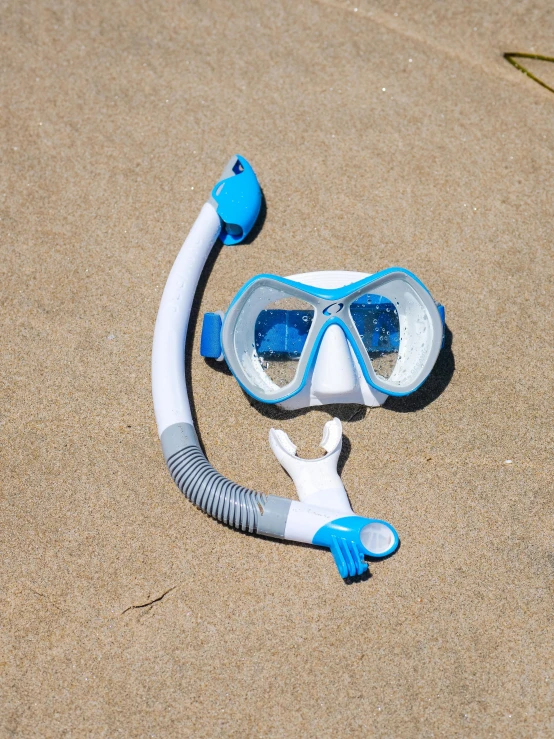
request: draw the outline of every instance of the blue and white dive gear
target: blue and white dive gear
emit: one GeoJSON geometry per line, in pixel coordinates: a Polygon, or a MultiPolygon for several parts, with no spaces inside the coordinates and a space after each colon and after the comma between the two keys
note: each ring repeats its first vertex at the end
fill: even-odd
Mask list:
{"type": "Polygon", "coordinates": [[[388,395],[404,396],[413,392],[424,382],[436,362],[443,340],[444,309],[433,300],[428,290],[418,278],[407,270],[395,267],[371,275],[348,272],[323,272],[299,275],[288,278],[265,274],[255,276],[244,285],[233,300],[226,314],[208,313],[204,318],[201,345],[201,355],[226,360],[231,371],[244,390],[257,400],[267,403],[280,403],[288,409],[336,402],[380,405],[388,395]]]}
{"type": "MultiPolygon", "coordinates": [[[[176,259],[164,289],[155,326],[152,359],[152,387],[157,426],[167,466],[179,489],[200,509],[222,522],[238,529],[258,534],[329,547],[342,577],[353,577],[367,570],[366,556],[383,557],[395,551],[399,542],[395,529],[384,521],[356,516],[352,510],[336,468],[342,444],[342,430],[339,419],[327,422],[322,441],[327,456],[315,460],[303,460],[296,456],[296,448],[284,432],[271,429],[269,441],[274,452],[295,483],[300,500],[295,501],[246,489],[220,475],[208,462],[201,449],[194,427],[185,379],[185,341],[194,295],[206,260],[218,236],[226,243],[235,244],[244,239],[253,226],[261,206],[261,193],[254,171],[242,157],[236,156],[231,159],[213,190],[211,199],[203,207],[176,259]]],[[[284,292],[286,298],[308,297],[313,311],[310,345],[317,349],[334,326],[353,332],[355,309],[351,306],[364,295],[379,295],[392,303],[398,297],[398,315],[406,309],[403,300],[413,300],[416,332],[423,344],[435,346],[435,335],[440,331],[427,292],[421,290],[417,279],[400,269],[387,274],[382,273],[352,290],[334,292],[306,290],[303,284],[270,277],[264,286],[276,300],[284,292]],[[338,314],[347,307],[350,318],[339,324],[338,314]],[[407,299],[394,285],[395,280],[403,283],[407,299]],[[336,319],[327,327],[327,314],[336,319]]],[[[408,372],[407,382],[416,383],[434,355],[432,350],[422,352],[414,345],[416,368],[408,372]]],[[[236,310],[234,335],[239,335],[249,313],[249,292],[236,310]]],[[[283,351],[293,354],[297,351],[286,337],[281,340],[283,351]]],[[[270,300],[261,305],[253,294],[257,314],[269,307],[270,300]]],[[[271,316],[265,315],[269,329],[264,328],[266,339],[271,326],[271,316]]],[[[359,306],[372,305],[371,299],[359,302],[359,306]]],[[[284,310],[299,310],[295,306],[286,304],[284,310]]],[[[400,321],[400,347],[404,324],[400,321]]],[[[363,351],[352,336],[362,359],[363,351]]],[[[291,325],[295,324],[297,316],[292,316],[291,325]]]]}

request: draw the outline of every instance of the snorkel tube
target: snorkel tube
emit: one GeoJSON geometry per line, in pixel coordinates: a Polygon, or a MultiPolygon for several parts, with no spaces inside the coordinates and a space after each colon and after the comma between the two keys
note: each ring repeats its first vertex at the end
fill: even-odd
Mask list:
{"type": "Polygon", "coordinates": [[[246,237],[256,222],[261,206],[261,191],[254,171],[245,159],[237,155],[229,161],[208,202],[203,206],[172,267],[162,297],[155,326],[152,359],[152,386],[155,414],[164,457],[170,473],[177,486],[193,504],[220,522],[240,530],[267,536],[329,547],[342,577],[354,577],[368,570],[364,556],[385,557],[398,547],[398,537],[394,528],[385,522],[354,515],[336,469],[342,441],[342,431],[338,419],[327,423],[322,444],[329,454],[318,460],[303,460],[295,456],[296,449],[285,433],[272,430],[271,446],[297,486],[300,502],[250,490],[224,477],[213,468],[201,450],[191,412],[185,376],[185,342],[195,292],[208,256],[218,237],[227,245],[238,244],[246,237]],[[318,480],[315,491],[313,481],[318,480]]]}

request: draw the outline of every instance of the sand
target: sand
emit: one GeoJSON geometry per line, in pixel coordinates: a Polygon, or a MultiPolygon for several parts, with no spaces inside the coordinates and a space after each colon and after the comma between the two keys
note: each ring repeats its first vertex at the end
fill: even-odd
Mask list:
{"type": "Polygon", "coordinates": [[[2,325],[1,482],[0,737],[548,737],[554,735],[552,590],[554,525],[552,480],[554,95],[502,59],[506,50],[554,56],[554,19],[547,0],[437,3],[380,0],[225,3],[220,2],[4,2],[0,20],[2,325]],[[209,459],[224,475],[265,492],[294,497],[293,484],[272,456],[266,437],[271,426],[284,428],[305,455],[315,455],[325,421],[337,414],[344,423],[343,479],[356,513],[388,519],[398,530],[402,546],[392,558],[370,564],[371,578],[345,585],[327,551],[243,535],[206,518],[181,495],[167,473],[156,433],[150,391],[150,345],[160,296],[174,257],[228,157],[238,151],[252,162],[265,193],[265,217],[248,245],[216,249],[206,271],[192,333],[191,376],[199,431],[209,459]],[[198,356],[200,312],[225,308],[239,287],[255,273],[343,269],[371,272],[393,265],[412,269],[446,307],[448,339],[433,374],[417,394],[369,411],[356,405],[290,413],[252,402],[227,372],[198,356]]]}

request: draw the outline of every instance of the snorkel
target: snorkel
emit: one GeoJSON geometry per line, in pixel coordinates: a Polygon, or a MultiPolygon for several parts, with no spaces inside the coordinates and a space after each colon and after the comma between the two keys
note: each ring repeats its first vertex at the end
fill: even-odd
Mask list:
{"type": "Polygon", "coordinates": [[[218,237],[227,245],[235,245],[244,240],[255,224],[261,205],[261,191],[254,171],[245,159],[237,155],[230,160],[213,190],[209,201],[203,206],[172,267],[161,300],[154,332],[152,360],[152,392],[158,431],[166,464],[177,486],[193,504],[215,519],[236,529],[256,534],[326,547],[330,549],[342,578],[362,575],[368,568],[365,557],[384,557],[396,550],[399,542],[397,532],[385,521],[357,516],[353,512],[336,468],[342,445],[342,428],[338,418],[326,423],[321,444],[328,454],[320,459],[306,460],[296,457],[296,448],[284,432],[271,429],[270,444],[278,459],[293,479],[300,500],[296,501],[251,490],[229,480],[215,470],[202,452],[192,417],[185,374],[185,343],[194,296],[207,258],[218,237]]]}

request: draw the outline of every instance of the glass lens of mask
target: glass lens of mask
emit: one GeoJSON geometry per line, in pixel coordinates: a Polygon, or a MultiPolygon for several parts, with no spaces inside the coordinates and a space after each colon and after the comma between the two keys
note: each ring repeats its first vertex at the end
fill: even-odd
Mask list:
{"type": "Polygon", "coordinates": [[[381,301],[378,305],[379,315],[370,319],[378,322],[372,325],[379,330],[374,332],[373,339],[377,338],[377,333],[383,337],[383,348],[375,347],[373,340],[368,350],[375,373],[386,382],[386,386],[403,390],[412,388],[426,376],[424,373],[431,355],[437,348],[437,334],[436,315],[432,321],[430,311],[429,298],[420,288],[407,278],[400,276],[372,287],[372,293],[367,300],[372,303],[380,297],[381,301]],[[371,354],[377,350],[376,356],[371,354]]]}
{"type": "Polygon", "coordinates": [[[245,304],[237,321],[235,331],[235,348],[243,369],[250,380],[263,390],[272,391],[287,386],[295,377],[299,358],[303,349],[313,321],[314,309],[310,304],[273,287],[263,286],[253,292],[245,304]]]}
{"type": "Polygon", "coordinates": [[[386,379],[390,378],[398,361],[400,341],[400,323],[397,310],[392,302],[383,296],[368,293],[360,296],[350,304],[350,313],[359,335],[368,353],[373,368],[376,374],[386,379]]]}
{"type": "Polygon", "coordinates": [[[304,347],[313,319],[314,311],[311,305],[297,298],[285,297],[270,303],[257,315],[255,329],[255,342],[257,354],[263,370],[273,383],[281,387],[288,385],[294,378],[298,364],[298,360],[304,347]]]}

